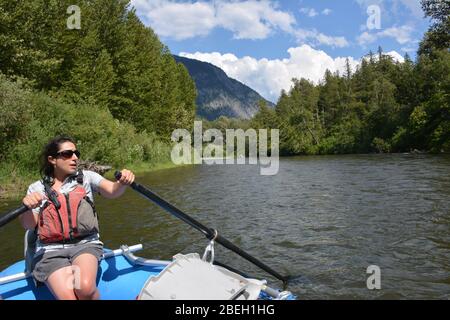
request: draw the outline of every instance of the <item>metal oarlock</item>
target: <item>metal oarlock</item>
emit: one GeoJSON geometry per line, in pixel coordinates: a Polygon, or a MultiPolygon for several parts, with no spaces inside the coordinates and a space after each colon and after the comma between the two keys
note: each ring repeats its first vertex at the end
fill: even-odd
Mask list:
{"type": "Polygon", "coordinates": [[[211,264],[213,264],[214,260],[214,240],[211,240],[205,249],[203,256],[202,255],[202,260],[211,264]],[[210,257],[210,261],[206,260],[208,259],[208,253],[210,257]]]}

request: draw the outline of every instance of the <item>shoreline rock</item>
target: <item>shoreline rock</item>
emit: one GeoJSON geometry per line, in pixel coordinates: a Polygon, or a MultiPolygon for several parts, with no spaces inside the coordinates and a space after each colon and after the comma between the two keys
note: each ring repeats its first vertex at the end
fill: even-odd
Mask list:
{"type": "Polygon", "coordinates": [[[80,161],[78,167],[80,169],[84,170],[88,170],[93,171],[100,174],[101,175],[103,175],[108,171],[112,169],[112,166],[107,165],[103,165],[96,163],[98,162],[84,161],[80,161]]]}

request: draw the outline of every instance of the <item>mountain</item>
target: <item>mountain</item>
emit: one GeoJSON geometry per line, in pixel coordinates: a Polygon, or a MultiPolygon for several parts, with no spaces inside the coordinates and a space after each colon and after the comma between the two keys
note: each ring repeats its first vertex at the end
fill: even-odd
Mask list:
{"type": "Polygon", "coordinates": [[[223,115],[232,118],[250,119],[258,110],[258,102],[263,99],[271,108],[274,104],[266,100],[255,91],[247,86],[238,81],[227,76],[223,70],[209,63],[187,58],[174,55],[175,60],[183,64],[187,69],[191,77],[194,79],[198,93],[197,98],[197,115],[212,121],[223,115]]]}

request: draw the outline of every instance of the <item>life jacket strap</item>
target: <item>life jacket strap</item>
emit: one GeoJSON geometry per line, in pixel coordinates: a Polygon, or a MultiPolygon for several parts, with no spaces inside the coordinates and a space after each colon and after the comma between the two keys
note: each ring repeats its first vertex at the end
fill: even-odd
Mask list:
{"type": "Polygon", "coordinates": [[[82,185],[83,183],[83,181],[84,177],[83,172],[82,170],[78,170],[78,172],[76,178],[77,183],[82,185]]]}

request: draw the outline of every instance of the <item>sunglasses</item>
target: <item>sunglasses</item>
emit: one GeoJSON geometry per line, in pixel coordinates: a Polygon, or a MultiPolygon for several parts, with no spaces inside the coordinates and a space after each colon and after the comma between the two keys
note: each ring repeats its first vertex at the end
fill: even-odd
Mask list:
{"type": "Polygon", "coordinates": [[[72,157],[74,154],[78,157],[76,158],[80,158],[80,151],[76,150],[66,150],[56,153],[57,158],[59,156],[61,156],[63,158],[68,159],[72,158],[72,157]]]}

